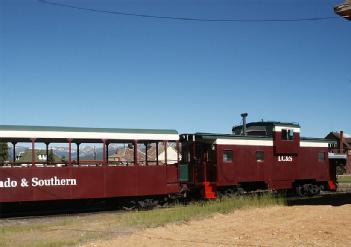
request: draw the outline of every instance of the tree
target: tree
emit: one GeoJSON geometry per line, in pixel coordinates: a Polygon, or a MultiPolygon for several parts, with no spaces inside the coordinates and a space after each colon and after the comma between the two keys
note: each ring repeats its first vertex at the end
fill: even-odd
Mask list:
{"type": "Polygon", "coordinates": [[[8,147],[7,143],[0,143],[0,162],[3,164],[4,161],[8,160],[8,147]]]}

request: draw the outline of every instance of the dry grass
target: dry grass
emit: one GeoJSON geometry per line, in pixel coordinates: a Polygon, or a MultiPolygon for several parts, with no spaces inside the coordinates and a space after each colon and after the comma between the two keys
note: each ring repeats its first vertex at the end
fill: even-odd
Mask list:
{"type": "Polygon", "coordinates": [[[108,239],[119,235],[128,234],[143,228],[160,226],[169,223],[185,222],[197,218],[201,218],[209,216],[215,213],[228,213],[237,209],[253,207],[265,207],[273,205],[285,205],[285,198],[278,198],[269,194],[260,196],[249,196],[202,202],[191,203],[189,206],[177,205],[173,208],[161,209],[156,209],[149,211],[123,212],[107,212],[95,214],[72,216],[50,217],[33,219],[19,220],[8,220],[4,219],[0,220],[0,246],[39,246],[75,246],[92,240],[101,239],[108,239]]]}

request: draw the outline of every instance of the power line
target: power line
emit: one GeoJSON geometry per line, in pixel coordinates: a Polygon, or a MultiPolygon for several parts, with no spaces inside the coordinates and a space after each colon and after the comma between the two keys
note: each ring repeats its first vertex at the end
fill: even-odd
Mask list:
{"type": "Polygon", "coordinates": [[[62,7],[92,12],[106,14],[118,15],[123,16],[127,16],[145,18],[160,19],[164,19],[178,21],[182,21],[205,22],[296,22],[317,21],[334,19],[339,18],[335,16],[315,17],[302,18],[282,19],[216,19],[200,18],[186,17],[168,16],[164,16],[144,14],[140,14],[127,12],[107,10],[97,9],[77,6],[68,4],[45,0],[37,0],[38,2],[51,5],[53,6],[62,7]]]}

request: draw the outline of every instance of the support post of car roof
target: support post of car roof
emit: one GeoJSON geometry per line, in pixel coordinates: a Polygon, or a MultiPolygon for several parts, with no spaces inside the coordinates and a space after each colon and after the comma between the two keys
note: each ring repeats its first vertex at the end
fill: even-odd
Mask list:
{"type": "Polygon", "coordinates": [[[103,159],[103,163],[102,161],[103,165],[106,165],[106,140],[104,139],[102,139],[103,151],[102,150],[103,159]]]}
{"type": "Polygon", "coordinates": [[[13,147],[13,165],[15,165],[16,159],[16,146],[17,142],[13,141],[12,143],[13,147]]]}
{"type": "Polygon", "coordinates": [[[69,148],[68,161],[68,165],[71,166],[72,156],[72,139],[70,138],[66,139],[68,140],[69,148]]]}
{"type": "Polygon", "coordinates": [[[165,165],[167,165],[167,157],[168,159],[167,154],[167,148],[168,142],[166,141],[164,141],[164,146],[165,152],[164,150],[165,154],[165,158],[164,156],[165,160],[165,165]]]}
{"type": "Polygon", "coordinates": [[[36,138],[31,138],[32,146],[32,166],[35,167],[35,142],[36,138]]]}
{"type": "Polygon", "coordinates": [[[146,142],[144,143],[145,147],[145,163],[147,167],[148,165],[148,143],[146,142]]]}
{"type": "Polygon", "coordinates": [[[80,159],[80,151],[79,153],[80,149],[80,144],[82,144],[77,142],[76,144],[77,146],[77,164],[79,167],[80,159]]]}
{"type": "Polygon", "coordinates": [[[109,163],[108,157],[109,153],[109,143],[106,139],[105,143],[106,147],[105,157],[106,161],[106,165],[110,164],[109,163]]]}
{"type": "Polygon", "coordinates": [[[49,164],[49,145],[50,143],[49,142],[45,142],[46,148],[46,166],[50,165],[49,164]]]}
{"type": "Polygon", "coordinates": [[[138,155],[137,157],[138,151],[137,140],[135,140],[133,141],[134,149],[134,165],[138,165],[138,155]]]}

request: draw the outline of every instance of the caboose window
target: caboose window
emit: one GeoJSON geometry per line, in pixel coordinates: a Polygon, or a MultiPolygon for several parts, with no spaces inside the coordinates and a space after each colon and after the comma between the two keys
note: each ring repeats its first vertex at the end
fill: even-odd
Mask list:
{"type": "Polygon", "coordinates": [[[294,132],[293,129],[289,129],[288,132],[288,138],[289,140],[293,140],[294,136],[294,132]]]}
{"type": "Polygon", "coordinates": [[[232,150],[224,150],[223,155],[223,162],[226,163],[232,163],[233,159],[233,154],[232,150]]]}
{"type": "Polygon", "coordinates": [[[293,129],[282,129],[282,140],[293,140],[294,136],[294,134],[293,129]]]}
{"type": "Polygon", "coordinates": [[[319,152],[318,156],[318,160],[320,161],[324,161],[325,159],[325,152],[319,152]]]}
{"type": "Polygon", "coordinates": [[[259,162],[264,162],[264,152],[262,151],[256,151],[256,161],[259,162]]]}

